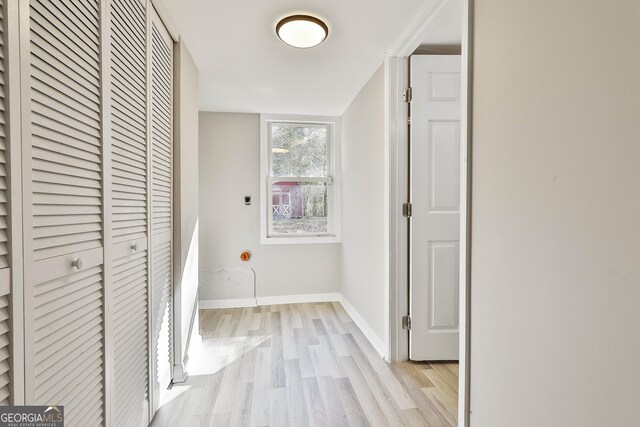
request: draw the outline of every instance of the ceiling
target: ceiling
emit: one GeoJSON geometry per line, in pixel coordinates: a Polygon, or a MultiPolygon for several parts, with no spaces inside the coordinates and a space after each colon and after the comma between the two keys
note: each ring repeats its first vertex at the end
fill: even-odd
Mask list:
{"type": "Polygon", "coordinates": [[[332,115],[340,116],[384,59],[385,51],[394,46],[424,12],[436,0],[178,0],[161,0],[173,24],[189,49],[200,71],[199,88],[201,110],[210,111],[332,115]],[[295,13],[308,13],[323,19],[329,26],[329,37],[324,43],[312,49],[302,50],[287,46],[278,39],[274,30],[276,22],[283,17],[295,13]]]}
{"type": "Polygon", "coordinates": [[[461,45],[462,37],[462,20],[463,8],[462,0],[448,0],[442,7],[427,29],[426,36],[422,44],[428,46],[457,46],[461,45]]]}

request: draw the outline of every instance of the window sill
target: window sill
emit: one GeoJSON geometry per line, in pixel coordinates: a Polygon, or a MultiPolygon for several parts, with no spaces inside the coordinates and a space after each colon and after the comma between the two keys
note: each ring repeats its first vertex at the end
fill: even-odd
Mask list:
{"type": "Polygon", "coordinates": [[[261,245],[285,245],[308,244],[336,244],[341,243],[341,239],[336,236],[320,236],[298,237],[279,237],[281,236],[270,237],[263,236],[261,239],[261,245]]]}

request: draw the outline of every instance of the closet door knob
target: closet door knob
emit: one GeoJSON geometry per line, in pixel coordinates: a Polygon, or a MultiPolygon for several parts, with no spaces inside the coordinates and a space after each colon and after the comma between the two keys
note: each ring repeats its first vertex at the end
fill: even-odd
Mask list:
{"type": "Polygon", "coordinates": [[[132,253],[137,251],[137,243],[132,243],[131,246],[131,251],[132,253]]]}
{"type": "Polygon", "coordinates": [[[78,258],[74,260],[73,260],[71,265],[78,270],[81,270],[84,266],[84,262],[82,258],[78,258]]]}

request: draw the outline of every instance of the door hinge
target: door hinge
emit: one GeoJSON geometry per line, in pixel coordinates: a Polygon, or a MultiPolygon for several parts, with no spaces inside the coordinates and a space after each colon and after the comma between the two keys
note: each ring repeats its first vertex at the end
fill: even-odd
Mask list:
{"type": "Polygon", "coordinates": [[[412,101],[412,87],[408,87],[408,88],[404,90],[403,97],[403,101],[408,103],[412,101]]]}
{"type": "Polygon", "coordinates": [[[411,126],[411,117],[409,117],[408,116],[407,121],[408,126],[411,126]]]}
{"type": "Polygon", "coordinates": [[[407,218],[410,218],[412,215],[412,203],[403,203],[402,208],[402,215],[407,218]]]}
{"type": "Polygon", "coordinates": [[[402,317],[402,328],[406,330],[411,330],[411,317],[408,315],[402,317]]]}

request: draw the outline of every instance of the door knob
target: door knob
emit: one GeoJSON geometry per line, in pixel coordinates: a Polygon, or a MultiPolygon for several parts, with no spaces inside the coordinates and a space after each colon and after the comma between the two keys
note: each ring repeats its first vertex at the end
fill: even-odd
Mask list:
{"type": "Polygon", "coordinates": [[[131,246],[131,251],[132,253],[137,251],[137,243],[132,243],[131,246]]]}
{"type": "Polygon", "coordinates": [[[84,262],[82,258],[78,258],[74,260],[73,260],[71,265],[78,270],[80,270],[83,268],[84,264],[84,262]]]}

